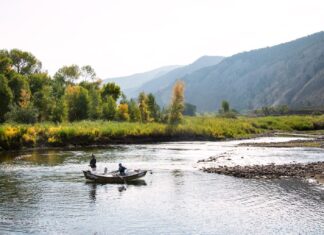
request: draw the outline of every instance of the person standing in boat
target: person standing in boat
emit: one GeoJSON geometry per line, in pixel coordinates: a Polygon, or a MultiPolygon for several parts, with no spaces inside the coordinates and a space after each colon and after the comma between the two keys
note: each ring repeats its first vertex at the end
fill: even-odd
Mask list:
{"type": "Polygon", "coordinates": [[[119,165],[119,171],[120,175],[124,176],[125,174],[125,170],[128,168],[124,167],[120,162],[119,165]]]}
{"type": "Polygon", "coordinates": [[[94,154],[92,154],[92,159],[90,161],[90,166],[93,172],[94,171],[96,170],[96,159],[94,154]]]}

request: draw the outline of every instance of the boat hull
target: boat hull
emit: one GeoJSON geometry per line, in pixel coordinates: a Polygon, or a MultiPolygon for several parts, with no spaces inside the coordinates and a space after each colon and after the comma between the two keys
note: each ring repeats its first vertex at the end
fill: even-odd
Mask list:
{"type": "Polygon", "coordinates": [[[130,174],[123,176],[122,176],[115,174],[109,175],[111,174],[105,175],[103,175],[95,174],[88,170],[89,171],[83,171],[83,173],[86,179],[92,181],[92,182],[105,183],[121,183],[121,184],[133,181],[143,177],[146,175],[147,171],[143,170],[141,170],[135,171],[130,174]]]}

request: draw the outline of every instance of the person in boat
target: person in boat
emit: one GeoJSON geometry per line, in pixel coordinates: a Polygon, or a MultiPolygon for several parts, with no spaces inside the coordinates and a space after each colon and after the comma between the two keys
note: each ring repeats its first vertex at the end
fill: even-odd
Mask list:
{"type": "Polygon", "coordinates": [[[120,175],[124,176],[125,174],[125,170],[128,168],[124,167],[120,162],[119,165],[119,171],[120,175]]]}
{"type": "Polygon", "coordinates": [[[92,159],[90,161],[90,166],[93,172],[94,171],[96,170],[96,159],[94,154],[92,154],[92,159]]]}

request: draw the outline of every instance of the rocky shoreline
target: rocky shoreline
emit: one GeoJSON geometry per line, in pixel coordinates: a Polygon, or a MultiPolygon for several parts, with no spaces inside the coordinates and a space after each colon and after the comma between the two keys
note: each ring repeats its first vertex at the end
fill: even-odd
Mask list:
{"type": "Polygon", "coordinates": [[[274,164],[264,165],[240,166],[239,165],[231,167],[225,166],[212,167],[206,168],[202,168],[201,170],[208,173],[214,173],[219,174],[228,175],[241,178],[262,178],[271,179],[285,177],[311,178],[312,178],[323,184],[324,180],[324,162],[312,162],[314,163],[300,164],[302,163],[276,165],[274,164]]]}

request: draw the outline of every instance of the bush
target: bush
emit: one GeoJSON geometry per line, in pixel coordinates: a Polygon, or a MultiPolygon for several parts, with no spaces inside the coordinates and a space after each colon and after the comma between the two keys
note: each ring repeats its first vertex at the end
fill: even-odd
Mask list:
{"type": "Polygon", "coordinates": [[[237,118],[237,114],[234,112],[224,112],[226,113],[222,113],[221,112],[220,117],[227,118],[233,118],[233,119],[237,118]]]}
{"type": "Polygon", "coordinates": [[[12,105],[14,106],[11,106],[10,110],[5,116],[6,121],[10,121],[20,123],[28,123],[32,124],[37,122],[38,112],[39,111],[35,108],[31,106],[27,107],[28,108],[23,108],[16,105],[12,105]]]}

